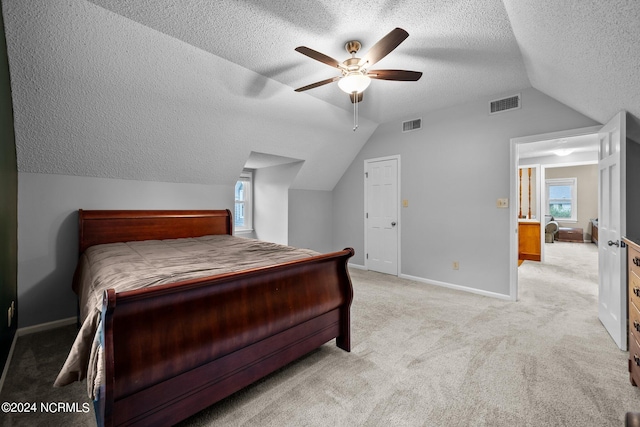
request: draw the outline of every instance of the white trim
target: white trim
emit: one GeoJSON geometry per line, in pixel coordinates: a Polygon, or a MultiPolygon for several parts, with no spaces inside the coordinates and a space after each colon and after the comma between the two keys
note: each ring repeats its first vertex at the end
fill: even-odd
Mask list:
{"type": "Polygon", "coordinates": [[[48,322],[18,329],[15,336],[22,336],[54,329],[65,326],[72,325],[77,323],[77,317],[72,317],[50,322],[48,322]]]}
{"type": "Polygon", "coordinates": [[[356,264],[352,263],[348,263],[348,267],[360,270],[368,271],[368,269],[363,265],[356,264]]]}
{"type": "MultiPolygon", "coordinates": [[[[517,203],[510,203],[509,208],[509,267],[509,293],[511,301],[517,301],[518,279],[517,269],[518,267],[518,232],[519,224],[517,203]]],[[[510,190],[510,199],[513,201],[518,200],[518,185],[517,185],[519,165],[518,164],[519,155],[518,150],[518,144],[515,139],[511,139],[510,146],[510,190]]]]}
{"type": "Polygon", "coordinates": [[[511,300],[510,295],[503,294],[482,290],[476,288],[465,286],[458,285],[450,283],[433,280],[404,274],[400,274],[400,278],[437,286],[471,293],[503,300],[511,300]]]}

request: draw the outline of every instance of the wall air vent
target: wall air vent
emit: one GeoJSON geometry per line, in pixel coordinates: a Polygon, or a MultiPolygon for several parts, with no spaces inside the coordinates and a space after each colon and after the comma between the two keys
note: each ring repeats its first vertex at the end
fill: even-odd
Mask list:
{"type": "Polygon", "coordinates": [[[490,114],[494,114],[515,109],[521,108],[521,98],[520,93],[516,95],[512,96],[498,100],[490,101],[490,114]]]}
{"type": "Polygon", "coordinates": [[[402,132],[407,132],[417,130],[421,128],[421,119],[416,119],[412,120],[406,121],[402,123],[402,132]]]}

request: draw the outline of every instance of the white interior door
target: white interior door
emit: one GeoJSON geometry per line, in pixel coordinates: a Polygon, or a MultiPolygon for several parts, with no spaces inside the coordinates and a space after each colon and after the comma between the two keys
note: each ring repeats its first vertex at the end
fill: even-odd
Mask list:
{"type": "Polygon", "coordinates": [[[626,148],[626,112],[619,113],[599,131],[599,198],[598,206],[599,296],[598,311],[599,319],[621,350],[627,350],[627,301],[625,263],[626,251],[621,248],[621,237],[626,233],[625,200],[626,187],[625,174],[626,148]]]}
{"type": "Polygon", "coordinates": [[[398,166],[398,158],[376,160],[369,160],[365,162],[366,209],[365,215],[366,231],[366,253],[365,257],[366,267],[371,270],[394,275],[398,274],[398,166]]]}

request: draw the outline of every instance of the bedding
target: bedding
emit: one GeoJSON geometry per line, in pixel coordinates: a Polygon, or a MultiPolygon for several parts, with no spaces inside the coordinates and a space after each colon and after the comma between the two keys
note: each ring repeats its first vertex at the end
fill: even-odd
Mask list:
{"type": "Polygon", "coordinates": [[[93,246],[87,249],[81,256],[74,283],[74,290],[79,296],[81,328],[67,359],[54,384],[57,388],[88,377],[88,394],[93,398],[93,391],[99,383],[102,373],[96,367],[100,365],[99,324],[104,290],[109,289],[121,292],[263,267],[318,255],[315,251],[287,246],[229,235],[210,235],[201,237],[112,243],[93,246]]]}

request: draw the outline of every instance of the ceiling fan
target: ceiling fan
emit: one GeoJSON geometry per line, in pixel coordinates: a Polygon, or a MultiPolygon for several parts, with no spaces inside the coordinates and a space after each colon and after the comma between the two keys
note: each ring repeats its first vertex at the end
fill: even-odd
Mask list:
{"type": "Polygon", "coordinates": [[[341,63],[326,55],[304,46],[297,47],[295,50],[311,58],[337,68],[341,71],[341,75],[314,83],[295,89],[297,93],[338,81],[338,86],[350,96],[351,102],[356,103],[362,101],[363,91],[369,86],[371,79],[403,81],[416,81],[421,78],[422,72],[402,70],[369,70],[372,66],[390,53],[410,35],[402,28],[396,28],[379,40],[362,58],[355,57],[361,46],[361,42],[354,40],[346,43],[345,48],[352,56],[341,63]]]}

